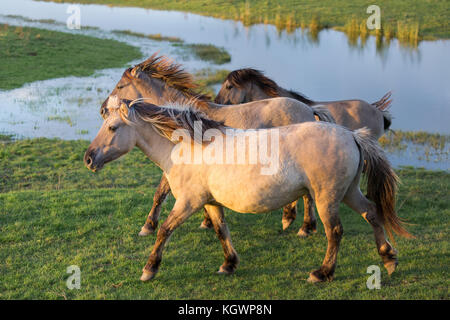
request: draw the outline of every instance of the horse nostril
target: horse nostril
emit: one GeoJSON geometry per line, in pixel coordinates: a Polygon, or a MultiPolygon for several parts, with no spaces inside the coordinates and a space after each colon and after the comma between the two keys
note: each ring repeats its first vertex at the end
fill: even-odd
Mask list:
{"type": "Polygon", "coordinates": [[[92,158],[90,157],[89,156],[86,160],[86,165],[89,166],[92,164],[92,158]]]}

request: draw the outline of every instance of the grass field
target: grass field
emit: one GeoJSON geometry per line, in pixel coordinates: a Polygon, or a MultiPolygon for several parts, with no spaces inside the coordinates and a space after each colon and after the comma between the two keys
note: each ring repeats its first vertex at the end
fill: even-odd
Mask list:
{"type": "Polygon", "coordinates": [[[355,20],[360,24],[370,16],[366,12],[368,6],[375,4],[381,8],[382,24],[388,35],[398,37],[409,42],[411,33],[415,34],[417,28],[419,38],[433,39],[450,37],[450,8],[447,0],[435,0],[431,1],[415,0],[379,0],[375,3],[368,0],[321,0],[317,1],[303,0],[288,0],[280,1],[258,0],[238,0],[234,1],[222,0],[191,0],[187,1],[171,0],[45,0],[58,2],[94,3],[121,6],[133,6],[157,9],[187,11],[219,18],[239,20],[248,25],[256,23],[266,23],[275,25],[281,29],[291,30],[297,27],[308,27],[313,30],[328,27],[343,27],[355,20]]]}
{"type": "Polygon", "coordinates": [[[0,25],[0,58],[2,65],[0,69],[0,89],[10,89],[19,87],[28,82],[68,76],[89,76],[96,70],[123,66],[127,63],[142,56],[138,48],[114,40],[100,39],[86,36],[26,27],[19,27],[4,25],[0,25]]]}
{"type": "MultiPolygon", "coordinates": [[[[214,232],[197,228],[203,218],[200,211],[175,231],[165,252],[160,271],[152,282],[142,283],[139,278],[155,239],[155,235],[144,238],[136,236],[151,206],[151,200],[161,172],[138,150],[106,166],[103,171],[93,174],[84,167],[82,158],[89,141],[68,141],[41,139],[10,141],[10,137],[2,136],[0,146],[0,299],[170,299],[443,299],[449,299],[449,271],[450,259],[449,234],[450,220],[449,197],[450,175],[442,172],[433,172],[405,168],[398,171],[403,183],[400,187],[398,200],[399,214],[413,224],[408,228],[418,238],[414,240],[396,239],[400,265],[396,274],[389,278],[376,251],[371,228],[360,216],[343,206],[341,212],[344,234],[334,282],[314,285],[305,282],[309,272],[320,265],[326,249],[326,239],[320,222],[318,233],[307,240],[296,237],[301,218],[285,232],[281,231],[281,212],[254,215],[225,212],[236,250],[240,253],[241,263],[233,276],[223,276],[215,273],[223,261],[222,249],[214,232]],[[366,289],[367,269],[371,264],[382,267],[382,287],[379,291],[366,289]],[[64,282],[67,278],[66,267],[77,264],[81,269],[81,290],[68,290],[64,282]]],[[[164,206],[162,221],[166,217],[174,202],[172,197],[164,206]]]]}

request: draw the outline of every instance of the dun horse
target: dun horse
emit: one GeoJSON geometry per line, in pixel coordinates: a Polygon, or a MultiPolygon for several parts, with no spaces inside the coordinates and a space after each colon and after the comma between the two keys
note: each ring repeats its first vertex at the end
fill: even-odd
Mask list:
{"type": "Polygon", "coordinates": [[[391,106],[391,93],[389,92],[378,101],[371,104],[361,100],[321,101],[314,101],[297,92],[285,89],[277,85],[275,81],[267,77],[260,71],[249,68],[232,71],[229,73],[216,97],[215,102],[221,104],[237,104],[277,97],[287,97],[295,99],[304,103],[310,106],[321,105],[328,109],[337,124],[341,125],[351,130],[355,130],[365,127],[369,128],[373,137],[377,139],[382,136],[391,124],[391,116],[387,109],[391,106]]]}
{"type": "Polygon", "coordinates": [[[209,119],[186,106],[181,109],[161,107],[139,101],[130,103],[112,98],[102,110],[103,124],[84,156],[85,165],[92,171],[100,170],[105,164],[125,154],[137,146],[156,164],[164,171],[176,201],[169,215],[159,229],[154,247],[144,268],[141,281],[153,279],[159,268],[165,244],[174,231],[199,209],[205,206],[224,251],[225,260],[218,272],[229,274],[234,272],[240,260],[231,242],[230,234],[224,219],[223,206],[238,212],[260,213],[275,210],[298,199],[302,195],[309,194],[313,196],[328,239],[326,255],[320,268],[310,273],[309,282],[331,281],[334,275],[339,246],[343,231],[339,216],[339,205],[342,201],[365,218],[373,228],[378,251],[389,274],[395,271],[397,264],[396,251],[385,238],[383,225],[391,236],[392,231],[409,238],[409,233],[403,228],[395,211],[395,197],[397,178],[382,151],[370,136],[368,130],[363,129],[352,132],[340,126],[323,122],[309,122],[270,129],[231,131],[218,122],[209,119]],[[277,170],[269,174],[262,174],[262,164],[248,161],[252,154],[251,147],[245,148],[245,162],[227,161],[222,163],[206,161],[174,161],[174,154],[200,150],[202,155],[214,150],[217,158],[236,159],[241,155],[236,148],[228,148],[228,140],[234,145],[234,138],[243,139],[256,135],[275,136],[279,139],[268,142],[256,138],[257,149],[277,150],[277,170]],[[208,129],[214,130],[214,139],[204,142],[195,138],[195,121],[202,123],[202,133],[206,135],[208,129]],[[368,181],[368,196],[373,202],[369,201],[360,191],[359,184],[365,159],[368,181]],[[180,141],[177,129],[188,134],[180,141]]]}
{"type": "MultiPolygon", "coordinates": [[[[234,70],[229,73],[216,97],[215,102],[221,104],[233,104],[246,103],[274,97],[289,97],[302,102],[310,106],[321,105],[328,109],[337,124],[339,124],[349,129],[354,130],[366,127],[370,130],[371,135],[376,139],[380,138],[391,124],[391,116],[388,110],[391,103],[391,93],[389,92],[378,101],[371,104],[361,100],[323,101],[319,102],[308,99],[303,95],[297,92],[280,87],[276,82],[266,76],[260,71],[250,68],[234,70]]],[[[309,226],[303,230],[310,232],[315,232],[316,228],[316,220],[313,206],[305,203],[305,211],[303,227],[309,226]]],[[[296,203],[292,203],[283,210],[283,225],[286,229],[296,218],[296,203]]]]}
{"type": "MultiPolygon", "coordinates": [[[[112,96],[117,96],[121,99],[133,100],[139,98],[145,98],[147,102],[162,106],[168,102],[181,103],[188,101],[197,109],[202,111],[208,118],[221,122],[230,127],[244,129],[270,128],[308,121],[315,121],[315,116],[324,121],[335,122],[328,110],[320,106],[310,107],[299,101],[288,98],[276,98],[236,105],[226,106],[220,105],[210,102],[208,98],[194,91],[195,85],[190,74],[182,70],[180,66],[163,57],[153,56],[133,68],[127,69],[113,91],[103,104],[102,111],[112,96]]],[[[155,231],[157,226],[162,203],[171,190],[164,174],[154,196],[152,208],[144,225],[139,234],[145,236],[155,231]]],[[[303,237],[311,233],[316,227],[314,213],[305,213],[305,221],[298,234],[303,237]],[[314,220],[307,220],[311,215],[314,220]]],[[[311,195],[304,195],[305,212],[313,210],[311,195]]],[[[205,228],[213,227],[206,211],[204,220],[201,226],[205,228]]],[[[287,213],[291,212],[296,203],[284,207],[284,216],[289,217],[287,213]]],[[[284,219],[283,228],[287,227],[292,222],[284,219]]]]}

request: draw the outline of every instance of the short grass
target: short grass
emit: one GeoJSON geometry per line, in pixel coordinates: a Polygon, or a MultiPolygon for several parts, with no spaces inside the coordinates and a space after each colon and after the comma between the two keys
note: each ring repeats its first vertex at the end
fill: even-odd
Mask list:
{"type": "Polygon", "coordinates": [[[231,61],[231,56],[224,48],[215,46],[211,44],[186,44],[181,38],[168,36],[164,36],[160,34],[147,34],[135,32],[128,30],[113,30],[112,32],[119,35],[127,35],[142,38],[146,38],[157,41],[164,41],[171,42],[173,46],[178,47],[185,50],[184,54],[188,53],[189,54],[200,60],[217,64],[222,64],[227,63],[231,61]]]}
{"type": "Polygon", "coordinates": [[[215,97],[216,93],[213,87],[215,85],[222,84],[226,77],[230,71],[225,69],[214,70],[210,68],[205,68],[197,71],[194,75],[195,79],[195,83],[199,86],[200,91],[211,96],[211,97],[215,97]]]}
{"type": "Polygon", "coordinates": [[[177,43],[173,46],[178,46],[183,48],[183,49],[187,50],[198,59],[205,61],[211,62],[218,65],[227,63],[231,61],[231,55],[223,48],[215,46],[211,44],[187,44],[177,43]]]}
{"type": "MultiPolygon", "coordinates": [[[[325,252],[326,241],[321,223],[317,234],[307,239],[298,239],[296,232],[300,225],[300,219],[286,232],[281,232],[280,211],[260,215],[240,214],[226,210],[226,216],[235,247],[240,255],[241,264],[232,277],[215,274],[223,260],[222,249],[214,232],[197,228],[203,218],[200,211],[175,231],[166,249],[160,271],[154,281],[142,283],[139,278],[155,239],[155,234],[145,238],[136,236],[151,206],[151,199],[161,173],[138,149],[110,164],[96,175],[83,167],[82,156],[89,142],[40,139],[13,141],[10,136],[0,136],[0,299],[274,299],[448,299],[450,254],[449,241],[449,197],[450,175],[442,172],[432,172],[408,168],[397,171],[403,180],[398,197],[399,214],[411,223],[409,230],[418,237],[414,240],[397,239],[400,266],[397,273],[388,278],[376,251],[371,227],[359,216],[342,205],[341,215],[345,231],[334,282],[314,285],[305,282],[309,272],[320,265],[325,252]],[[382,268],[382,287],[379,291],[366,289],[367,269],[371,264],[382,268]],[[66,267],[77,264],[81,269],[81,290],[69,290],[66,286],[66,267]]],[[[170,197],[164,206],[161,220],[165,219],[175,200],[170,197]]]]}
{"type": "MultiPolygon", "coordinates": [[[[381,8],[382,24],[397,36],[404,37],[406,24],[408,34],[416,29],[414,25],[418,25],[418,36],[428,38],[450,38],[450,32],[449,21],[450,13],[448,0],[435,0],[431,1],[415,0],[379,0],[375,2],[368,0],[288,0],[280,1],[258,0],[238,0],[234,1],[220,0],[191,0],[187,1],[171,0],[48,0],[46,1],[63,2],[94,3],[121,6],[133,6],[156,9],[188,11],[219,18],[239,20],[248,25],[256,23],[267,23],[276,25],[278,28],[290,30],[300,26],[313,29],[327,27],[343,27],[355,18],[360,22],[367,19],[369,15],[366,11],[368,6],[375,4],[381,8]]],[[[410,41],[409,34],[406,40],[410,41]]]]}
{"type": "Polygon", "coordinates": [[[126,35],[144,38],[146,38],[157,41],[180,42],[183,42],[183,40],[177,37],[164,36],[160,34],[146,34],[135,32],[128,30],[114,30],[111,32],[120,35],[126,35]]]}
{"type": "Polygon", "coordinates": [[[33,28],[0,25],[0,60],[2,64],[0,71],[0,89],[10,89],[19,87],[28,82],[68,76],[90,76],[95,70],[116,67],[121,67],[133,60],[141,57],[140,49],[117,41],[86,36],[33,28]]]}

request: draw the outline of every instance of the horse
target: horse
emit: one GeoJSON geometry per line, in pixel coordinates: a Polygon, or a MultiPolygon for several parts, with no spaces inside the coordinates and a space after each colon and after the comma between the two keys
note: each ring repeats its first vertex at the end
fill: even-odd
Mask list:
{"type": "Polygon", "coordinates": [[[249,130],[230,129],[219,122],[210,119],[188,106],[156,106],[141,100],[131,101],[111,99],[101,114],[104,120],[99,132],[85,152],[84,161],[87,168],[95,172],[103,168],[105,164],[129,152],[136,146],[144,152],[148,158],[163,170],[176,201],[170,213],[158,231],[155,243],[140,279],[144,282],[154,278],[159,269],[165,244],[173,232],[200,208],[206,207],[214,228],[223,248],[225,259],[218,272],[231,275],[238,267],[239,257],[233,246],[228,228],[224,218],[223,206],[237,212],[261,213],[276,210],[308,193],[313,197],[328,240],[328,244],[325,257],[320,268],[311,272],[307,281],[312,282],[333,281],[339,247],[343,229],[339,216],[339,204],[343,202],[363,216],[372,227],[378,252],[389,274],[393,273],[398,265],[397,252],[385,237],[384,228],[391,239],[393,232],[405,237],[412,237],[403,226],[395,211],[395,196],[398,179],[382,150],[371,137],[367,128],[353,132],[341,126],[325,122],[307,122],[269,129],[249,130]],[[253,150],[277,151],[274,170],[269,174],[263,172],[264,163],[260,161],[252,162],[253,150]],[[359,183],[364,165],[367,176],[367,198],[360,192],[359,183]],[[235,147],[236,139],[244,142],[244,150],[235,147]],[[212,149],[216,160],[210,161],[212,149]],[[245,159],[237,160],[243,153],[245,159]]]}
{"type": "MultiPolygon", "coordinates": [[[[354,99],[353,100],[331,101],[314,101],[299,92],[282,88],[276,82],[264,75],[260,70],[249,68],[235,70],[229,73],[223,83],[214,101],[220,104],[233,104],[246,103],[274,97],[290,97],[311,106],[321,105],[328,109],[336,123],[341,125],[351,130],[355,130],[365,127],[369,129],[374,139],[380,138],[389,128],[392,121],[392,117],[388,110],[391,104],[391,91],[384,95],[380,100],[370,104],[366,101],[354,99]]],[[[303,225],[310,226],[308,230],[310,233],[315,232],[315,217],[314,208],[305,204],[305,212],[303,225]]],[[[286,207],[283,211],[283,216],[282,220],[284,229],[288,227],[296,219],[296,208],[294,202],[290,207],[286,207]]]]}
{"type": "Polygon", "coordinates": [[[391,92],[386,93],[380,100],[373,103],[369,103],[365,101],[356,99],[336,101],[315,101],[298,92],[282,88],[274,81],[264,75],[261,71],[250,68],[245,68],[232,71],[228,74],[221,87],[214,101],[220,104],[237,104],[277,97],[289,97],[302,102],[310,106],[321,105],[328,109],[337,124],[339,124],[351,130],[355,130],[365,127],[369,128],[373,137],[376,139],[380,138],[389,128],[392,121],[392,117],[388,110],[391,104],[391,92]]]}
{"type": "MultiPolygon", "coordinates": [[[[132,68],[126,69],[113,91],[103,103],[101,110],[108,104],[109,98],[117,96],[122,99],[127,99],[131,100],[145,97],[147,102],[160,105],[170,102],[180,103],[187,102],[191,104],[197,109],[201,111],[210,119],[221,122],[230,127],[245,129],[267,128],[315,120],[335,122],[328,110],[320,106],[310,107],[303,103],[291,98],[274,98],[242,104],[225,106],[213,103],[208,97],[195,91],[196,87],[190,74],[184,71],[179,64],[174,63],[165,57],[154,55],[132,68]]],[[[138,235],[145,236],[151,234],[156,230],[163,201],[170,191],[169,185],[164,175],[155,193],[152,207],[144,225],[138,235]]],[[[305,220],[297,235],[304,237],[316,231],[316,222],[314,214],[308,212],[313,210],[312,199],[308,194],[303,197],[305,206],[305,220]],[[308,219],[312,215],[312,220],[308,219]]],[[[282,223],[284,230],[292,223],[289,213],[296,208],[296,202],[284,207],[282,223]]],[[[212,224],[205,210],[205,218],[201,224],[201,228],[211,228],[212,224]]]]}

